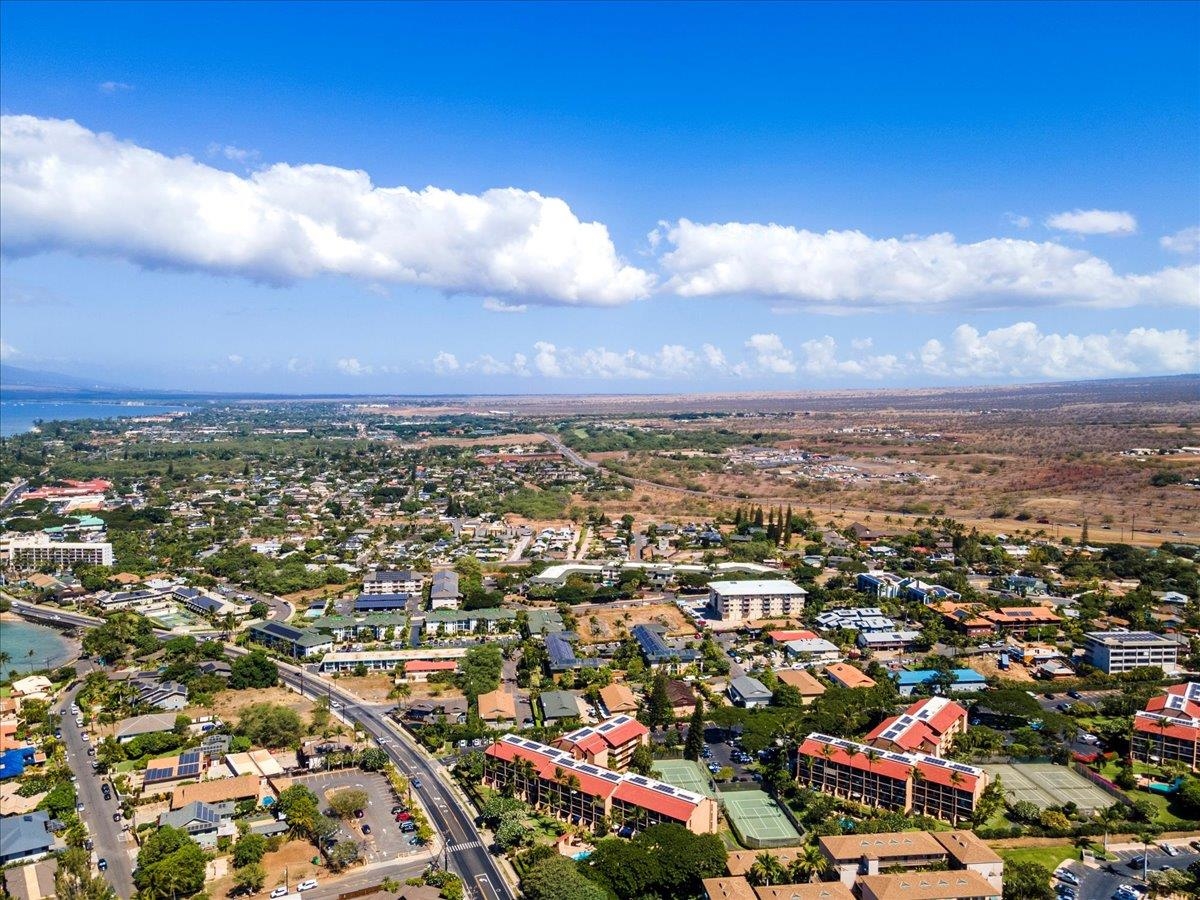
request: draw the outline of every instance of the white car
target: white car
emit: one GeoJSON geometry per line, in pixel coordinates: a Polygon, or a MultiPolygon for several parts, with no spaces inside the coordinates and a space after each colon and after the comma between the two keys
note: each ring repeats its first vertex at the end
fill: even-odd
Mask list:
{"type": "Polygon", "coordinates": [[[288,896],[288,888],[284,886],[281,886],[274,889],[270,894],[270,898],[278,898],[288,896]]]}
{"type": "Polygon", "coordinates": [[[311,880],[303,881],[297,885],[297,892],[303,892],[318,887],[318,881],[309,879],[311,880]]]}

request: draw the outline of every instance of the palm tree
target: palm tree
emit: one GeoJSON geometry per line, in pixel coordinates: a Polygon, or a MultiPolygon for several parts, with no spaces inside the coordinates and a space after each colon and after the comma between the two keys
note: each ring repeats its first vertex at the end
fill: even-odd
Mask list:
{"type": "Polygon", "coordinates": [[[748,880],[755,886],[768,886],[784,883],[788,873],[778,858],[767,851],[761,851],[756,857],[747,874],[748,880]]]}
{"type": "Polygon", "coordinates": [[[819,752],[826,761],[822,768],[822,793],[827,793],[827,778],[830,767],[829,763],[832,757],[834,750],[832,746],[828,744],[822,744],[819,752]]]}
{"type": "Polygon", "coordinates": [[[817,845],[809,844],[803,848],[801,854],[796,857],[788,867],[788,877],[798,883],[815,881],[819,875],[823,874],[829,867],[829,861],[817,845]]]}
{"type": "Polygon", "coordinates": [[[1120,804],[1114,804],[1100,810],[1096,814],[1097,819],[1104,829],[1104,849],[1107,854],[1109,833],[1114,825],[1124,820],[1124,813],[1120,804]]]}
{"type": "Polygon", "coordinates": [[[0,650],[0,670],[2,670],[4,666],[11,662],[11,656],[7,651],[0,650]]]}
{"type": "MultiPolygon", "coordinates": [[[[950,776],[950,783],[956,788],[962,783],[963,779],[962,775],[956,770],[952,770],[950,776]]],[[[954,806],[952,817],[953,822],[956,826],[958,822],[958,816],[957,812],[958,808],[957,798],[953,800],[954,806]]]]}

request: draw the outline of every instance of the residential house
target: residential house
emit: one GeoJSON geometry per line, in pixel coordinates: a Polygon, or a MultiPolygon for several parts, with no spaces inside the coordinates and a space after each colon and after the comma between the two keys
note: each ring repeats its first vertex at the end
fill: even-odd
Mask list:
{"type": "Polygon", "coordinates": [[[176,714],[172,713],[154,713],[125,719],[117,723],[114,736],[118,744],[125,744],[137,737],[147,734],[163,733],[173,731],[175,726],[176,714]]]}
{"type": "Polygon", "coordinates": [[[11,866],[4,871],[3,886],[10,900],[52,900],[57,897],[55,882],[55,876],[57,869],[57,861],[53,859],[17,866],[11,866]]]}
{"type": "Polygon", "coordinates": [[[569,691],[549,691],[541,694],[539,698],[543,716],[543,721],[548,724],[570,719],[586,719],[588,715],[587,705],[579,694],[569,691]]]}
{"type": "Polygon", "coordinates": [[[215,848],[219,836],[226,835],[231,837],[237,834],[237,830],[232,821],[236,805],[231,800],[212,804],[197,800],[193,801],[178,809],[170,810],[161,814],[158,820],[158,826],[171,826],[183,830],[204,849],[211,850],[215,848]]]}
{"type": "Polygon", "coordinates": [[[697,703],[697,695],[695,689],[688,682],[672,679],[667,682],[667,695],[672,708],[673,717],[677,720],[690,718],[694,711],[697,703]]]}
{"type": "Polygon", "coordinates": [[[459,667],[459,660],[409,660],[404,662],[403,675],[404,681],[410,683],[424,683],[428,681],[431,675],[442,673],[455,673],[459,667]]]}
{"type": "Polygon", "coordinates": [[[800,692],[802,705],[808,705],[825,693],[826,688],[818,679],[807,670],[802,668],[776,670],[776,677],[783,683],[795,688],[800,692]]]}
{"type": "Polygon", "coordinates": [[[56,840],[51,828],[51,820],[45,811],[35,811],[22,815],[8,816],[0,819],[0,866],[6,866],[18,863],[35,861],[49,854],[56,847],[56,840]]]}
{"type": "Polygon", "coordinates": [[[847,663],[836,663],[825,666],[824,673],[836,686],[847,688],[861,688],[874,687],[876,683],[873,679],[866,675],[859,669],[847,663]]]}
{"type": "Polygon", "coordinates": [[[440,570],[433,573],[430,594],[430,608],[434,610],[450,608],[456,608],[463,597],[459,588],[459,578],[458,573],[452,570],[440,570]]]}
{"type": "Polygon", "coordinates": [[[499,687],[497,690],[478,695],[477,702],[480,719],[491,728],[510,728],[515,727],[517,718],[516,699],[512,693],[499,687]]]}
{"type": "Polygon", "coordinates": [[[625,683],[613,683],[599,689],[601,707],[607,716],[613,716],[623,714],[636,715],[639,705],[635,696],[632,691],[625,683]]]}
{"type": "Polygon", "coordinates": [[[773,695],[771,690],[753,677],[743,675],[731,680],[727,687],[726,693],[734,704],[747,708],[753,708],[764,707],[770,704],[773,695]]]}
{"type": "Polygon", "coordinates": [[[252,799],[259,803],[264,797],[274,794],[267,779],[256,774],[245,774],[240,776],[223,778],[180,786],[173,791],[171,798],[171,810],[181,809],[194,801],[216,804],[228,801],[236,802],[252,799]]]}

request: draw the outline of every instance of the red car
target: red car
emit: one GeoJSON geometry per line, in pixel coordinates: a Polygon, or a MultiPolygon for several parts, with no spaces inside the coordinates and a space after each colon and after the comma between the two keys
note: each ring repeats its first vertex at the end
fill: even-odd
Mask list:
{"type": "Polygon", "coordinates": [[[406,812],[401,812],[396,815],[395,820],[398,822],[403,822],[410,821],[412,817],[410,813],[406,812]]]}

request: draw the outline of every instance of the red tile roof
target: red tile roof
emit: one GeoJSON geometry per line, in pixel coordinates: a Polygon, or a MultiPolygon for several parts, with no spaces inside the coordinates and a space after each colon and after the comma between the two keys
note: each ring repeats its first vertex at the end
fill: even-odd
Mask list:
{"type": "Polygon", "coordinates": [[[1200,727],[1187,723],[1172,723],[1170,719],[1154,715],[1140,714],[1134,717],[1133,730],[1156,736],[1160,735],[1193,742],[1200,739],[1200,727]],[[1160,722],[1170,723],[1164,728],[1160,727],[1160,722]]]}
{"type": "Polygon", "coordinates": [[[429,661],[421,660],[410,660],[405,662],[403,670],[407,673],[445,671],[456,671],[459,663],[455,660],[433,660],[429,661]]]}
{"type": "Polygon", "coordinates": [[[869,771],[900,780],[906,780],[911,772],[912,766],[883,758],[876,758],[873,763],[864,752],[851,753],[843,748],[827,744],[809,737],[800,746],[799,750],[801,754],[821,759],[825,759],[865,771],[869,771]],[[832,752],[827,758],[821,749],[825,746],[831,746],[832,752]]]}
{"type": "Polygon", "coordinates": [[[653,811],[681,822],[686,822],[696,809],[696,805],[681,797],[669,796],[658,791],[635,784],[629,781],[623,781],[617,786],[613,798],[653,811]]]}
{"type": "Polygon", "coordinates": [[[979,779],[977,775],[964,772],[958,772],[959,780],[956,785],[953,780],[954,770],[924,761],[919,761],[917,765],[925,779],[935,783],[953,787],[960,790],[974,791],[979,779]]]}

